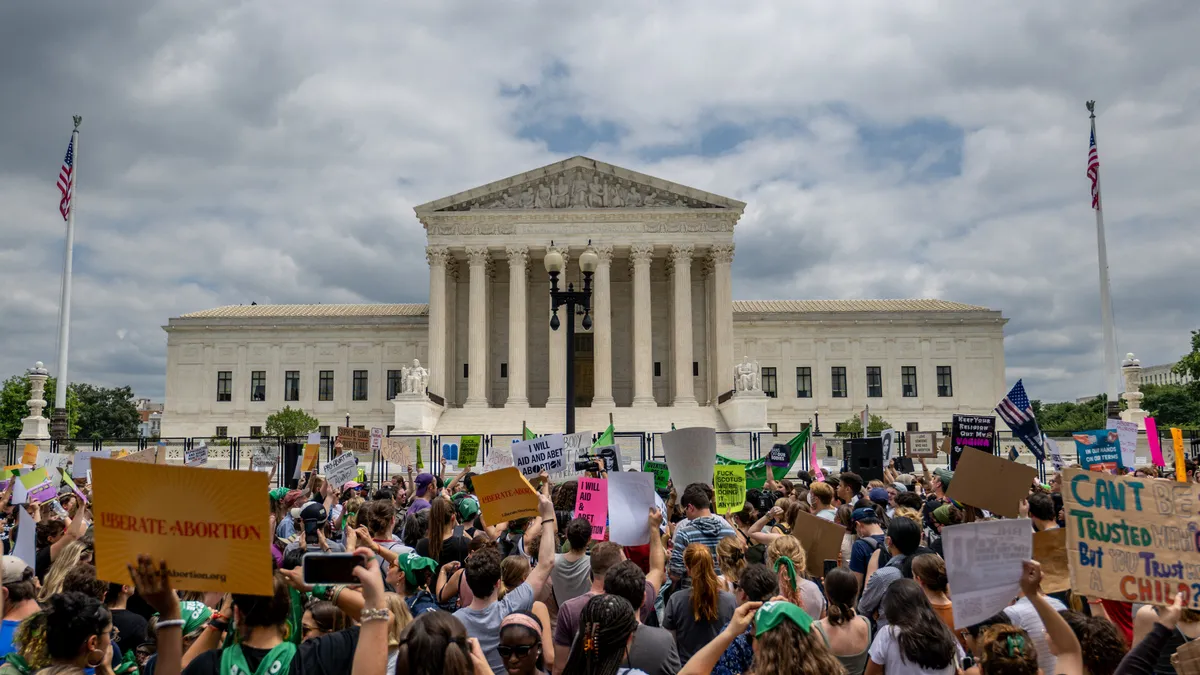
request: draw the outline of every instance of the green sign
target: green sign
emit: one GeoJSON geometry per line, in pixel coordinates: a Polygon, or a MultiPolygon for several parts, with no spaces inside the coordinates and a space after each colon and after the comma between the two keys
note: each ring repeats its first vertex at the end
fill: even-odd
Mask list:
{"type": "Polygon", "coordinates": [[[665,462],[653,461],[646,461],[643,466],[643,471],[653,473],[655,478],[655,490],[664,490],[668,488],[669,475],[669,468],[665,462]]]}
{"type": "Polygon", "coordinates": [[[481,440],[481,436],[463,436],[460,440],[460,444],[457,467],[462,468],[473,467],[477,462],[481,440]]]}

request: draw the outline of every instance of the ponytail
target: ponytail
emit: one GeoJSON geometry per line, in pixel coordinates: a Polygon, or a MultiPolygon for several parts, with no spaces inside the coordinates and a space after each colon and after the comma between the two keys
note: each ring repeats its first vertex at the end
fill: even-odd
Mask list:
{"type": "Polygon", "coordinates": [[[719,582],[714,570],[713,558],[708,548],[704,544],[693,543],[686,548],[684,554],[684,564],[691,579],[691,610],[695,621],[715,621],[719,618],[718,604],[719,582]]]}

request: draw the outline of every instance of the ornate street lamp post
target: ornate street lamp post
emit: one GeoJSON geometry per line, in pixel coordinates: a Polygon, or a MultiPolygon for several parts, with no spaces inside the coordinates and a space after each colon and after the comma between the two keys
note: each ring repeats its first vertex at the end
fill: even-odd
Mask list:
{"type": "Polygon", "coordinates": [[[592,327],[590,312],[591,286],[592,277],[598,264],[598,257],[591,248],[589,240],[589,246],[579,258],[579,264],[583,277],[583,290],[576,291],[572,284],[568,283],[565,290],[559,290],[559,277],[564,268],[564,257],[552,247],[547,253],[544,260],[545,267],[549,275],[552,316],[550,322],[551,330],[558,330],[560,323],[558,312],[559,307],[565,306],[566,330],[566,433],[575,433],[575,347],[574,343],[575,329],[574,318],[576,314],[583,314],[582,326],[586,331],[592,327]]]}

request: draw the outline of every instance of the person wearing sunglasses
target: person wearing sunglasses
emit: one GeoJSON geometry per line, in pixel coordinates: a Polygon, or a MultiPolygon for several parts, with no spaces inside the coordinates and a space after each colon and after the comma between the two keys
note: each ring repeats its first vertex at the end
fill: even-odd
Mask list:
{"type": "Polygon", "coordinates": [[[531,612],[519,611],[508,615],[501,623],[499,645],[497,650],[509,675],[543,675],[545,671],[544,655],[542,649],[542,630],[540,622],[531,612]]]}

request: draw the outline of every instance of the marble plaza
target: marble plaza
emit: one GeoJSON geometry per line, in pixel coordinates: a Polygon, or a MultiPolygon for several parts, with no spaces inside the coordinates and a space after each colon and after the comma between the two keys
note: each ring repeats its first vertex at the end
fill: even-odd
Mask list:
{"type": "Polygon", "coordinates": [[[287,405],[302,407],[332,429],[343,423],[437,433],[517,433],[523,421],[539,432],[561,431],[566,400],[566,330],[550,330],[549,280],[542,259],[553,248],[568,261],[561,284],[583,285],[578,256],[590,248],[596,255],[590,331],[575,317],[577,428],[602,430],[613,413],[618,429],[649,432],[699,424],[725,430],[796,430],[819,414],[825,431],[867,406],[902,429],[938,430],[955,412],[988,413],[1005,394],[1002,315],[999,311],[940,300],[734,300],[731,277],[736,226],[745,203],[578,156],[417,206],[416,215],[426,229],[430,295],[428,304],[227,306],[183,315],[168,321],[168,369],[162,436],[254,435],[269,414],[287,405]]]}

